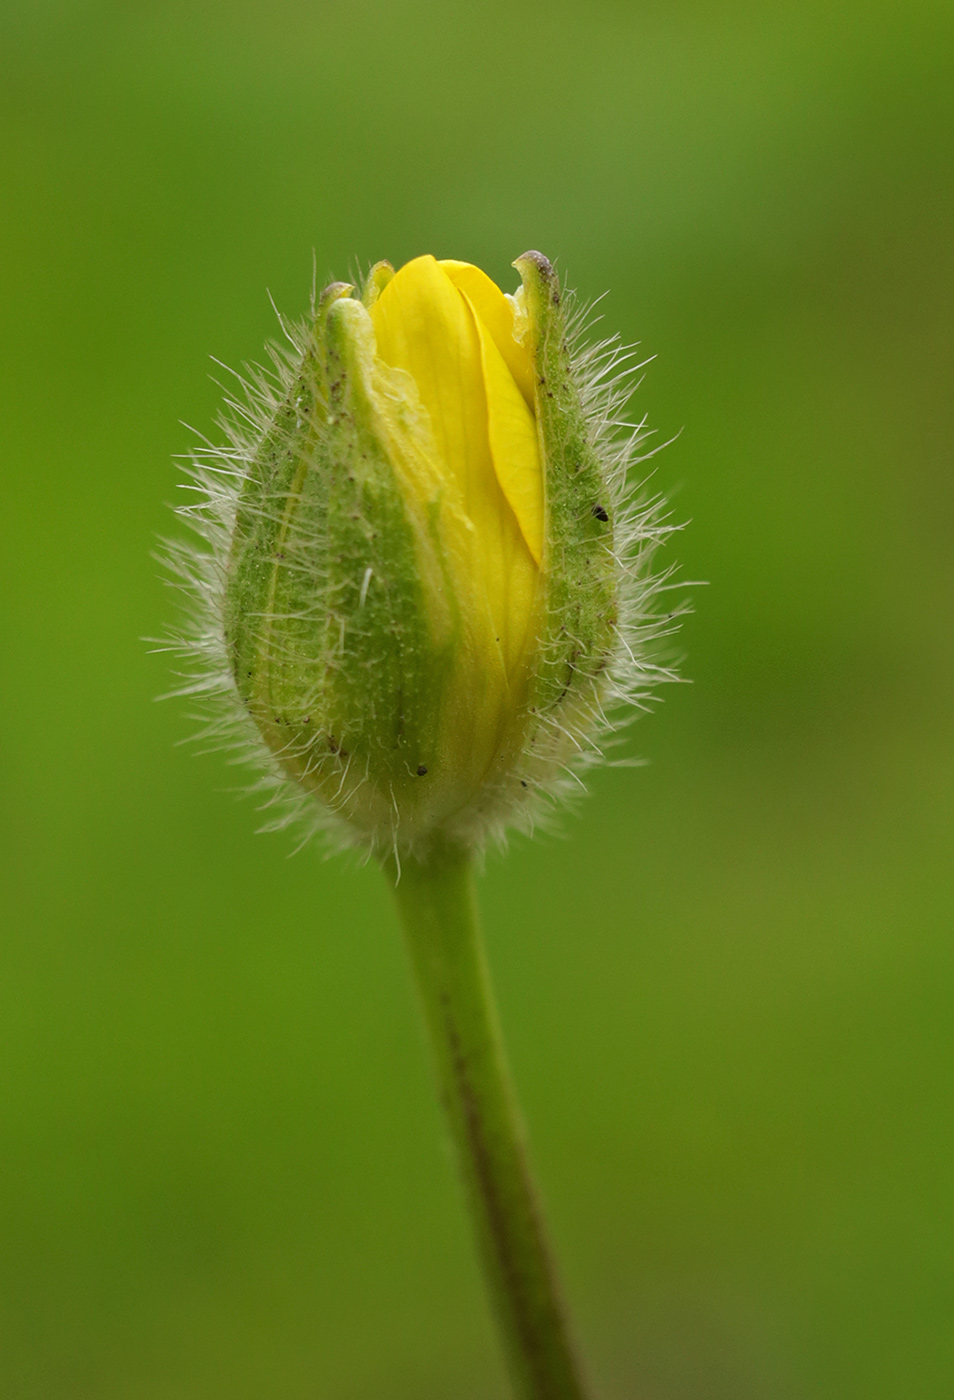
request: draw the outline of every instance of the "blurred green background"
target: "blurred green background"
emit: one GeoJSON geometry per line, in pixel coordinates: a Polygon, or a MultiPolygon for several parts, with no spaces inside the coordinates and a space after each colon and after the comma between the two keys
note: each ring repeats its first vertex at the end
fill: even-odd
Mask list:
{"type": "Polygon", "coordinates": [[[140,641],[171,623],[175,605],[149,556],[177,491],[173,457],[210,429],[220,399],[208,355],[239,365],[277,331],[265,288],[292,315],[306,307],[314,247],[319,278],[426,251],[475,261],[511,288],[510,260],[530,245],[547,251],[586,298],[610,288],[605,323],[656,356],[636,402],[669,446],[655,476],[690,527],[669,548],[687,579],[709,580],[683,633],[688,677],[631,739],[648,768],[603,773],[564,842],[522,843],[490,863],[481,889],[502,1012],[569,1292],[600,1400],[947,1400],[954,1391],[954,654],[954,11],[945,3],[569,3],[202,0],[176,3],[4,0],[0,12],[0,628],[0,918],[0,1395],[26,1400],[501,1400],[507,1392],[446,1150],[394,917],[380,876],[261,835],[223,760],[174,747],[190,730],[182,704],[154,705],[169,668],[140,641]]]}

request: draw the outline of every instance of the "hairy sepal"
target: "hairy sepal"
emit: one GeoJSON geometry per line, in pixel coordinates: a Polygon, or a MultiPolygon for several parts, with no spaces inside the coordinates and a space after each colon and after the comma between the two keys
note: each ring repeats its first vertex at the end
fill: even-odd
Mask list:
{"type": "Polygon", "coordinates": [[[413,840],[415,828],[427,824],[434,783],[425,788],[418,770],[434,752],[439,732],[439,678],[446,648],[430,627],[419,556],[427,549],[376,429],[371,368],[361,305],[342,296],[319,310],[314,350],[307,350],[288,398],[251,462],[240,497],[225,594],[225,636],[235,687],[260,733],[286,775],[332,809],[372,845],[391,848],[399,825],[402,840],[413,840]]]}

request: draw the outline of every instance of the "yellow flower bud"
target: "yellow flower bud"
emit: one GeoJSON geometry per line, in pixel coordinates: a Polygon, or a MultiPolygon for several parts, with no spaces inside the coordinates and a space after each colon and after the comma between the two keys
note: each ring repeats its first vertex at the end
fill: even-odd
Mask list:
{"type": "Polygon", "coordinates": [[[276,358],[277,384],[259,375],[230,431],[230,448],[197,457],[196,473],[206,498],[194,513],[213,549],[180,558],[203,603],[190,648],[215,664],[201,687],[239,701],[240,713],[266,747],[266,787],[376,853],[424,852],[435,838],[473,847],[513,823],[530,826],[544,796],[592,759],[606,703],[631,697],[664,674],[642,657],[653,623],[646,605],[655,588],[646,565],[660,531],[654,503],[627,508],[626,472],[640,434],[620,429],[617,342],[578,353],[554,271],[540,253],[516,260],[523,286],[509,297],[472,264],[418,257],[396,272],[384,262],[371,270],[360,296],[347,284],[331,284],[304,325],[287,331],[293,352],[276,358]]]}

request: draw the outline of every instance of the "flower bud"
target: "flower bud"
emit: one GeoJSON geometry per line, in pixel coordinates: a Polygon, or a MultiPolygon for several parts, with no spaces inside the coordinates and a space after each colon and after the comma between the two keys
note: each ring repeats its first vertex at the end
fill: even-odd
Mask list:
{"type": "Polygon", "coordinates": [[[511,298],[474,265],[420,256],[396,272],[384,262],[371,269],[360,297],[345,283],[325,289],[308,323],[289,332],[293,353],[279,360],[278,388],[259,378],[250,395],[252,431],[232,425],[228,465],[234,489],[221,490],[221,459],[197,462],[214,548],[191,570],[206,604],[199,648],[219,655],[219,671],[209,687],[236,698],[269,756],[271,780],[377,853],[424,852],[434,839],[475,846],[513,823],[530,825],[544,795],[594,756],[593,733],[605,723],[604,706],[664,674],[641,658],[652,624],[645,604],[654,590],[646,565],[660,530],[652,503],[627,511],[625,476],[639,433],[618,436],[617,343],[578,354],[557,278],[543,255],[529,252],[515,262],[523,285],[511,298]]]}

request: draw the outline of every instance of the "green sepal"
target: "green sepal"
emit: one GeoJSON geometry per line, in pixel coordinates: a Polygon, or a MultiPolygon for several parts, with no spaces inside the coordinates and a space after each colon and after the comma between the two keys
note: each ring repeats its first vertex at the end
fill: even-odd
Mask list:
{"type": "Polygon", "coordinates": [[[225,588],[225,637],[236,687],[257,727],[285,772],[367,833],[393,828],[396,811],[413,825],[414,808],[428,801],[422,778],[433,769],[438,742],[440,681],[445,658],[431,640],[418,556],[420,542],[376,421],[372,382],[372,350],[366,313],[344,284],[335,284],[321,299],[292,384],[249,463],[239,502],[225,588]]]}
{"type": "Polygon", "coordinates": [[[614,509],[605,467],[584,409],[578,377],[573,364],[559,280],[550,262],[540,252],[530,251],[514,262],[523,282],[523,296],[535,372],[535,406],[544,472],[545,525],[544,568],[546,595],[541,660],[536,683],[535,708],[544,714],[560,709],[587,709],[596,701],[599,677],[606,671],[617,645],[619,571],[614,549],[614,509]]]}
{"type": "Polygon", "coordinates": [[[378,299],[385,288],[395,275],[395,270],[392,264],[386,260],[382,260],[372,266],[364,282],[362,290],[362,301],[366,308],[370,309],[378,299]]]}

